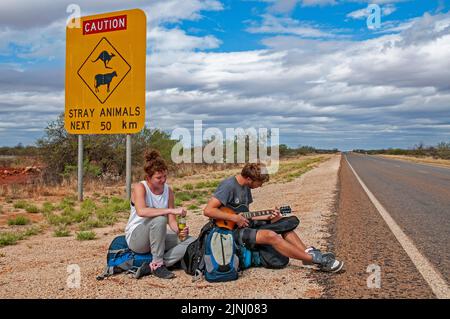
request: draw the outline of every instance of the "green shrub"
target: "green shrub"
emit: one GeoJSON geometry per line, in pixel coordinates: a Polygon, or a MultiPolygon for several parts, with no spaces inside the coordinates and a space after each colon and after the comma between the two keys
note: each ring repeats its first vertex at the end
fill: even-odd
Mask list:
{"type": "Polygon", "coordinates": [[[75,205],[75,201],[72,199],[68,197],[64,197],[60,202],[57,208],[61,210],[64,210],[68,208],[73,208],[75,205]]]}
{"type": "Polygon", "coordinates": [[[8,219],[8,225],[26,225],[30,223],[31,221],[27,218],[24,216],[17,216],[14,218],[8,219]]]}
{"type": "Polygon", "coordinates": [[[124,212],[128,212],[130,209],[130,203],[128,200],[115,197],[112,197],[110,200],[104,207],[105,208],[108,210],[112,211],[113,213],[124,212]]]}
{"type": "Polygon", "coordinates": [[[220,184],[221,180],[213,180],[209,181],[204,181],[200,182],[195,185],[195,188],[199,189],[206,188],[215,188],[220,184]]]}
{"type": "Polygon", "coordinates": [[[104,207],[104,208],[97,210],[96,215],[98,219],[98,220],[107,225],[111,225],[114,224],[117,220],[116,212],[111,209],[107,207],[104,207]]]}
{"type": "Polygon", "coordinates": [[[0,232],[0,247],[16,244],[17,242],[18,241],[26,238],[30,236],[35,235],[41,232],[40,228],[32,227],[23,232],[0,232]]]}
{"type": "Polygon", "coordinates": [[[77,233],[77,239],[81,241],[86,240],[92,240],[96,238],[96,236],[95,232],[91,231],[81,231],[77,233]]]}
{"type": "MultiPolygon", "coordinates": [[[[102,175],[102,171],[101,167],[93,163],[87,158],[85,158],[83,162],[83,171],[84,177],[88,178],[92,178],[99,177],[102,175]]],[[[77,174],[78,169],[78,165],[77,164],[73,165],[69,164],[64,165],[64,170],[61,175],[65,178],[70,178],[71,176],[75,176],[75,174],[77,174]]]]}
{"type": "Polygon", "coordinates": [[[104,203],[104,204],[109,202],[109,198],[106,196],[102,196],[100,199],[101,202],[104,203]]]}
{"type": "Polygon", "coordinates": [[[75,211],[75,209],[71,215],[70,215],[73,221],[77,223],[79,223],[88,220],[89,218],[92,214],[92,212],[84,210],[75,211]]]}
{"type": "Polygon", "coordinates": [[[46,217],[47,221],[50,225],[69,225],[73,223],[71,216],[65,215],[57,215],[53,213],[47,213],[43,215],[46,217]]]}
{"type": "Polygon", "coordinates": [[[42,208],[42,210],[44,214],[46,213],[50,213],[54,211],[55,209],[55,208],[52,203],[48,202],[44,202],[42,208]]]}
{"type": "Polygon", "coordinates": [[[186,184],[182,187],[186,190],[193,190],[194,186],[192,184],[188,183],[189,184],[186,184]]]}
{"type": "Polygon", "coordinates": [[[100,228],[105,226],[105,223],[97,219],[90,219],[80,225],[79,228],[80,231],[85,231],[90,230],[94,228],[100,228]]]}
{"type": "Polygon", "coordinates": [[[22,238],[24,238],[41,233],[43,231],[40,228],[36,227],[30,227],[21,234],[22,238]]]}
{"type": "Polygon", "coordinates": [[[31,213],[39,213],[39,209],[36,205],[30,204],[25,207],[26,212],[31,213]]]}
{"type": "Polygon", "coordinates": [[[81,210],[89,211],[93,212],[97,207],[95,203],[92,199],[85,199],[81,204],[80,206],[81,210]]]}
{"type": "Polygon", "coordinates": [[[27,202],[22,200],[17,201],[16,203],[14,203],[13,207],[19,209],[23,209],[27,206],[27,202]]]}
{"type": "Polygon", "coordinates": [[[19,234],[7,232],[3,232],[5,233],[0,233],[0,247],[16,244],[17,241],[21,239],[21,237],[19,234]]]}
{"type": "Polygon", "coordinates": [[[199,206],[195,205],[196,204],[192,204],[188,206],[187,209],[190,210],[195,210],[199,209],[199,206]]]}
{"type": "Polygon", "coordinates": [[[178,198],[181,202],[182,200],[182,202],[191,200],[191,196],[190,193],[186,192],[180,192],[176,194],[175,195],[176,200],[178,198]]]}
{"type": "Polygon", "coordinates": [[[54,237],[66,237],[70,236],[70,231],[67,229],[63,227],[55,229],[54,233],[54,237]]]}

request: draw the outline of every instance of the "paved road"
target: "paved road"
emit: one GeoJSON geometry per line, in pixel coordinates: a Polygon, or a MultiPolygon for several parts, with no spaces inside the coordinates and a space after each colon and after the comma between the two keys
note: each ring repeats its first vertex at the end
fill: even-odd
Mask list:
{"type": "Polygon", "coordinates": [[[369,189],[386,209],[401,228],[410,238],[419,250],[435,267],[449,284],[450,277],[450,169],[395,160],[387,159],[375,156],[360,155],[349,153],[346,158],[369,189]]]}

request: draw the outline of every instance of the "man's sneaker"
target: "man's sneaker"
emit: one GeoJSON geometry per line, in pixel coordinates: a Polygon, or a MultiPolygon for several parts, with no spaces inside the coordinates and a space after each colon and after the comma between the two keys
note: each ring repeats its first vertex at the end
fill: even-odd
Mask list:
{"type": "Polygon", "coordinates": [[[332,253],[326,253],[322,254],[322,260],[320,264],[319,265],[319,269],[325,272],[331,272],[335,273],[339,271],[343,268],[344,264],[344,262],[340,261],[338,261],[332,253]]]}
{"type": "Polygon", "coordinates": [[[175,274],[171,272],[167,269],[165,265],[163,265],[159,267],[152,271],[152,274],[160,278],[165,279],[171,279],[175,277],[175,274]]]}
{"type": "MultiPolygon", "coordinates": [[[[305,253],[310,254],[312,256],[314,261],[314,255],[322,256],[321,255],[323,254],[320,249],[317,248],[313,246],[309,246],[305,251],[305,253]]],[[[313,262],[306,261],[303,261],[301,262],[305,265],[311,265],[315,262],[311,261],[313,262]]],[[[331,253],[326,253],[329,254],[333,254],[331,253]]],[[[318,258],[317,256],[316,259],[318,258]]]]}

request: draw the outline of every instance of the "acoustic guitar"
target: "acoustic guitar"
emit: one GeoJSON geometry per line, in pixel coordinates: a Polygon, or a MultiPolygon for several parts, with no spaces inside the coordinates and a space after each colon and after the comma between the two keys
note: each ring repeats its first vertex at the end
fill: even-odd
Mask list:
{"type": "MultiPolygon", "coordinates": [[[[272,214],[275,210],[273,209],[262,210],[258,211],[246,212],[238,212],[228,207],[224,206],[220,208],[221,211],[228,214],[240,214],[246,218],[251,219],[252,217],[263,216],[272,214]]],[[[226,229],[231,230],[235,229],[236,223],[230,220],[216,219],[215,222],[216,226],[226,229]]],[[[282,216],[292,213],[290,206],[283,206],[279,208],[279,210],[282,216]]]]}

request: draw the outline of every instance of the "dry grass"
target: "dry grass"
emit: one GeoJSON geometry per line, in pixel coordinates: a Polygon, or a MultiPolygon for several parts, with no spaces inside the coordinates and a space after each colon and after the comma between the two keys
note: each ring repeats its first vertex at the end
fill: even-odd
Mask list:
{"type": "Polygon", "coordinates": [[[416,163],[427,164],[437,166],[450,167],[450,160],[440,159],[436,159],[432,157],[417,157],[402,155],[378,155],[378,156],[392,159],[403,160],[412,162],[416,163]]]}

